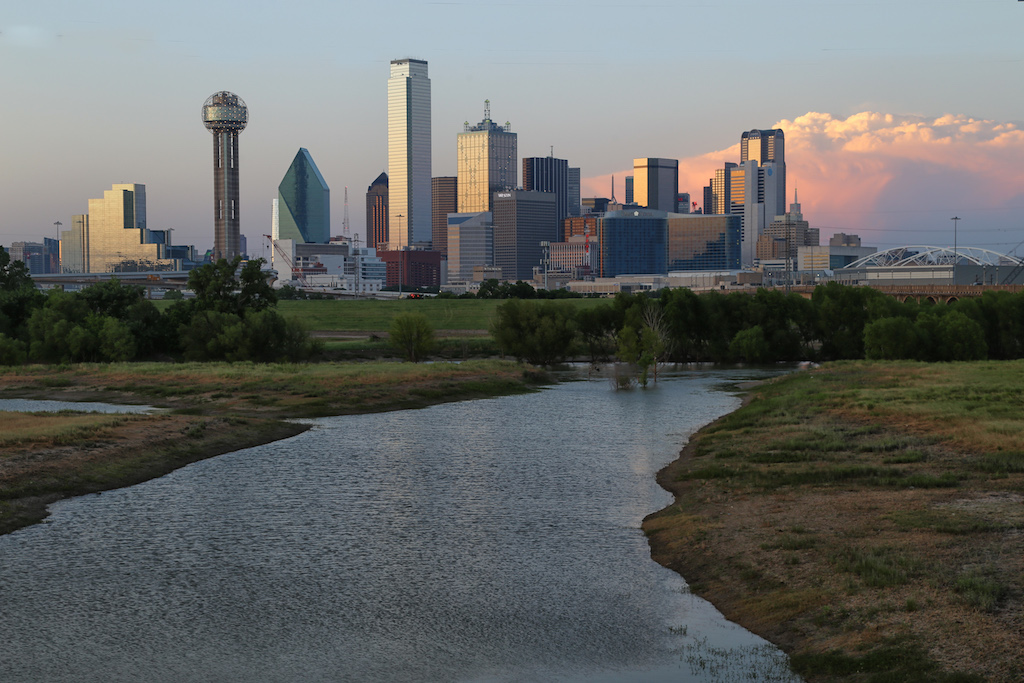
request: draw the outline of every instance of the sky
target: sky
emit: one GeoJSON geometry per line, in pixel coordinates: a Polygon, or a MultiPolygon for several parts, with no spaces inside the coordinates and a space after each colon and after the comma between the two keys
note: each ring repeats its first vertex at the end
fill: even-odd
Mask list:
{"type": "Polygon", "coordinates": [[[253,256],[265,255],[273,197],[298,148],[307,147],[332,190],[332,233],[341,235],[347,186],[351,232],[365,238],[365,191],[386,165],[386,91],[390,60],[405,57],[428,60],[432,89],[433,176],[455,175],[456,136],[465,122],[478,122],[489,98],[493,118],[518,134],[519,157],[555,155],[581,168],[583,196],[609,196],[614,175],[618,200],[637,156],[680,159],[680,188],[701,204],[703,187],[725,161],[738,161],[742,131],[780,127],[785,131],[789,196],[797,189],[805,218],[827,238],[836,232],[858,233],[868,246],[951,245],[971,246],[1024,255],[1024,2],[1009,0],[786,1],[700,0],[502,2],[398,0],[386,3],[337,1],[179,0],[173,3],[113,0],[38,0],[33,3],[7,2],[0,19],[0,244],[51,236],[115,182],[145,183],[149,228],[174,228],[173,242],[210,248],[213,237],[212,137],[199,118],[206,97],[226,89],[244,98],[251,118],[240,139],[241,227],[253,256]]]}

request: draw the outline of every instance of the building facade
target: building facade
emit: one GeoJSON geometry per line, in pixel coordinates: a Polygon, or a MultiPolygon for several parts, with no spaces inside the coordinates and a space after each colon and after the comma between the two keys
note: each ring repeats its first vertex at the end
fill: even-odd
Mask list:
{"type": "Polygon", "coordinates": [[[382,172],[368,188],[366,195],[366,242],[369,247],[385,249],[389,241],[388,220],[389,186],[387,174],[382,172]]]}
{"type": "Polygon", "coordinates": [[[65,272],[94,273],[164,271],[177,269],[178,264],[166,256],[169,231],[150,231],[146,225],[146,199],[145,186],[141,184],[116,184],[100,198],[88,200],[89,214],[73,216],[71,230],[61,232],[61,257],[66,264],[65,272]]]}
{"type": "Polygon", "coordinates": [[[494,192],[516,189],[518,183],[517,160],[517,134],[512,132],[509,124],[499,125],[490,120],[490,101],[485,101],[484,119],[476,125],[464,124],[464,131],[457,136],[458,213],[474,213],[492,210],[494,192]]]}
{"type": "Polygon", "coordinates": [[[598,222],[598,238],[600,253],[600,268],[596,274],[600,277],[615,277],[621,275],[644,274],[667,274],[668,213],[656,210],[640,209],[607,212],[598,222]]]}
{"type": "Polygon", "coordinates": [[[677,212],[678,178],[678,160],[672,159],[650,158],[639,158],[634,160],[633,185],[633,199],[640,207],[667,212],[677,212]]]}
{"type": "Polygon", "coordinates": [[[550,157],[527,157],[522,160],[523,178],[523,189],[527,191],[536,191],[552,193],[556,195],[556,219],[559,223],[569,216],[569,168],[567,160],[550,157]]]}
{"type": "Polygon", "coordinates": [[[273,222],[272,239],[289,239],[307,243],[327,243],[330,239],[330,190],[307,149],[300,148],[279,186],[278,200],[275,206],[276,215],[273,222]]]}
{"type": "Polygon", "coordinates": [[[447,246],[448,236],[448,214],[457,212],[457,177],[434,177],[432,181],[432,249],[441,253],[443,259],[447,258],[448,250],[447,246]]]}
{"type": "Polygon", "coordinates": [[[739,215],[674,214],[668,216],[667,271],[715,271],[736,270],[740,269],[741,220],[739,215]]]}
{"type": "Polygon", "coordinates": [[[388,217],[389,244],[394,248],[430,241],[432,230],[432,210],[431,189],[432,167],[431,144],[431,85],[426,61],[413,59],[391,60],[388,87],[388,179],[389,184],[388,217]]]}
{"type": "Polygon", "coordinates": [[[769,163],[774,164],[773,173],[775,180],[772,189],[774,196],[766,197],[765,201],[775,205],[780,215],[784,209],[787,195],[786,180],[785,145],[784,133],[781,129],[761,130],[755,129],[741,134],[740,164],[749,160],[756,161],[758,165],[763,166],[769,163]]]}
{"type": "Polygon", "coordinates": [[[386,265],[386,287],[439,287],[441,283],[440,271],[441,257],[439,252],[426,250],[411,249],[407,250],[380,251],[376,254],[386,265]]]}
{"type": "Polygon", "coordinates": [[[554,194],[521,190],[513,190],[508,192],[495,192],[493,201],[494,249],[494,265],[502,269],[502,277],[506,280],[530,280],[533,276],[533,268],[542,263],[543,251],[540,242],[545,241],[550,242],[559,241],[560,236],[555,219],[556,211],[556,199],[554,194]]]}
{"type": "Polygon", "coordinates": [[[582,212],[581,201],[581,181],[580,168],[571,166],[568,170],[568,192],[569,216],[580,216],[582,212]]]}
{"type": "Polygon", "coordinates": [[[810,228],[808,221],[804,220],[800,205],[795,194],[794,201],[790,206],[790,211],[780,216],[776,216],[758,240],[757,253],[757,258],[762,260],[781,259],[788,259],[793,270],[797,264],[797,251],[799,247],[810,246],[819,246],[820,240],[819,230],[810,228]]]}
{"type": "Polygon", "coordinates": [[[494,251],[492,214],[487,211],[477,213],[452,213],[447,216],[448,224],[447,242],[448,246],[448,281],[471,281],[475,267],[492,267],[494,263],[494,251]]]}

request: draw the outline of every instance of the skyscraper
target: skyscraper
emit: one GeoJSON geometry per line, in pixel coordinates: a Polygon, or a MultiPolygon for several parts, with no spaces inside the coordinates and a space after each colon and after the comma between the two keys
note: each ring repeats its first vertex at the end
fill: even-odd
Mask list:
{"type": "Polygon", "coordinates": [[[490,120],[490,100],[485,100],[484,119],[476,125],[464,124],[464,131],[457,136],[458,213],[472,213],[492,210],[494,192],[512,190],[517,186],[517,134],[510,132],[510,124],[499,125],[490,120]]]}
{"type": "Polygon", "coordinates": [[[89,213],[72,217],[72,228],[61,233],[61,255],[65,272],[99,273],[112,272],[135,272],[155,270],[173,270],[177,267],[174,261],[165,257],[169,231],[151,231],[146,226],[146,197],[145,186],[141,184],[116,184],[100,198],[88,200],[89,213]]]}
{"type": "Polygon", "coordinates": [[[494,198],[493,222],[494,265],[502,268],[502,278],[506,280],[530,280],[533,276],[533,268],[540,265],[543,253],[540,241],[559,241],[560,237],[555,219],[556,211],[555,194],[520,190],[513,190],[508,192],[496,192],[494,198]]]}
{"type": "Polygon", "coordinates": [[[568,197],[569,215],[575,217],[582,215],[581,198],[581,176],[579,167],[570,167],[568,170],[568,197]]]}
{"type": "Polygon", "coordinates": [[[650,158],[639,158],[634,160],[633,189],[633,198],[638,205],[646,208],[668,212],[676,212],[677,208],[676,204],[678,192],[678,160],[672,159],[650,158]]]}
{"type": "Polygon", "coordinates": [[[457,177],[434,177],[432,181],[432,249],[441,253],[443,258],[447,258],[448,250],[448,214],[457,212],[457,177]]]}
{"type": "Polygon", "coordinates": [[[213,259],[225,258],[230,260],[240,253],[239,248],[240,223],[239,218],[239,162],[238,135],[247,125],[248,111],[244,101],[236,95],[227,91],[220,91],[209,97],[204,104],[202,114],[204,125],[213,134],[214,190],[215,217],[213,259]]]}
{"type": "Polygon", "coordinates": [[[300,148],[279,186],[278,201],[275,205],[277,214],[275,218],[273,239],[288,239],[306,243],[327,243],[330,239],[330,190],[306,148],[300,148]]]}
{"type": "Polygon", "coordinates": [[[556,208],[558,225],[569,215],[568,160],[550,157],[527,157],[522,160],[523,176],[523,190],[530,191],[550,192],[556,194],[556,208]]]}
{"type": "Polygon", "coordinates": [[[389,243],[392,248],[408,247],[417,242],[426,242],[431,239],[432,225],[431,174],[431,88],[426,60],[406,59],[391,60],[388,84],[388,169],[389,191],[388,211],[389,243]]]}
{"type": "Polygon", "coordinates": [[[388,175],[382,172],[368,188],[366,196],[366,244],[372,248],[386,249],[389,241],[388,219],[389,191],[388,175]]]}
{"type": "Polygon", "coordinates": [[[772,161],[775,165],[775,196],[773,201],[779,212],[784,209],[786,200],[786,174],[784,133],[781,129],[763,130],[754,129],[748,132],[743,132],[741,136],[740,163],[750,160],[756,161],[762,166],[772,161]]]}

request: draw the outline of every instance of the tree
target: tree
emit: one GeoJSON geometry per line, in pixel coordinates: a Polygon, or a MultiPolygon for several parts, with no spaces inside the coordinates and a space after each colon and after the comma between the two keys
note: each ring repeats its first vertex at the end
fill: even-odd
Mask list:
{"type": "Polygon", "coordinates": [[[771,351],[763,329],[758,325],[737,332],[730,345],[730,351],[734,357],[749,363],[759,364],[768,362],[771,357],[771,351]]]}
{"type": "Polygon", "coordinates": [[[410,313],[397,314],[393,319],[389,331],[389,344],[403,354],[406,360],[414,363],[422,360],[432,351],[435,341],[433,328],[426,316],[421,313],[410,313]]]}
{"type": "Polygon", "coordinates": [[[268,283],[262,269],[266,262],[262,259],[249,260],[239,271],[241,256],[236,256],[231,262],[222,259],[189,272],[188,288],[196,294],[193,305],[196,310],[206,310],[243,315],[248,311],[261,311],[275,304],[277,300],[276,294],[268,283]]]}
{"type": "Polygon", "coordinates": [[[34,287],[28,268],[22,260],[18,260],[12,261],[9,253],[0,244],[0,290],[13,291],[28,287],[34,287]]]}
{"type": "Polygon", "coordinates": [[[876,360],[888,360],[913,359],[917,357],[922,347],[922,341],[918,330],[912,321],[903,317],[886,317],[873,321],[865,326],[864,339],[865,355],[867,359],[876,360]]]}
{"type": "Polygon", "coordinates": [[[495,319],[491,327],[491,333],[503,351],[523,361],[536,365],[552,365],[562,361],[568,356],[576,334],[573,310],[563,302],[511,299],[497,307],[495,319]]]}

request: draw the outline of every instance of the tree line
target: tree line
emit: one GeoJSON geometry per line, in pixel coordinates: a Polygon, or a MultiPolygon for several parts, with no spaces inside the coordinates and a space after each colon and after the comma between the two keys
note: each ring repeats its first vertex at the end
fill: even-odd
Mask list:
{"type": "Polygon", "coordinates": [[[145,288],[113,279],[71,293],[55,289],[45,293],[35,287],[24,264],[0,249],[0,365],[15,365],[30,361],[43,363],[108,362],[155,358],[270,362],[306,360],[316,349],[306,332],[276,311],[277,297],[262,273],[263,259],[256,259],[241,266],[240,256],[229,262],[225,258],[189,272],[188,287],[196,296],[188,299],[180,297],[162,313],[145,295],[145,288]]]}
{"type": "Polygon", "coordinates": [[[577,310],[563,302],[511,300],[499,306],[491,332],[506,353],[531,363],[547,365],[583,355],[594,362],[617,359],[635,364],[644,372],[662,362],[724,362],[771,363],[783,361],[858,359],[904,359],[942,361],[1021,358],[1024,354],[1024,293],[987,291],[981,296],[944,304],[902,302],[868,287],[852,287],[833,282],[817,287],[810,298],[761,288],[754,293],[696,293],[687,289],[664,289],[657,293],[618,294],[614,299],[592,308],[577,310]]]}

